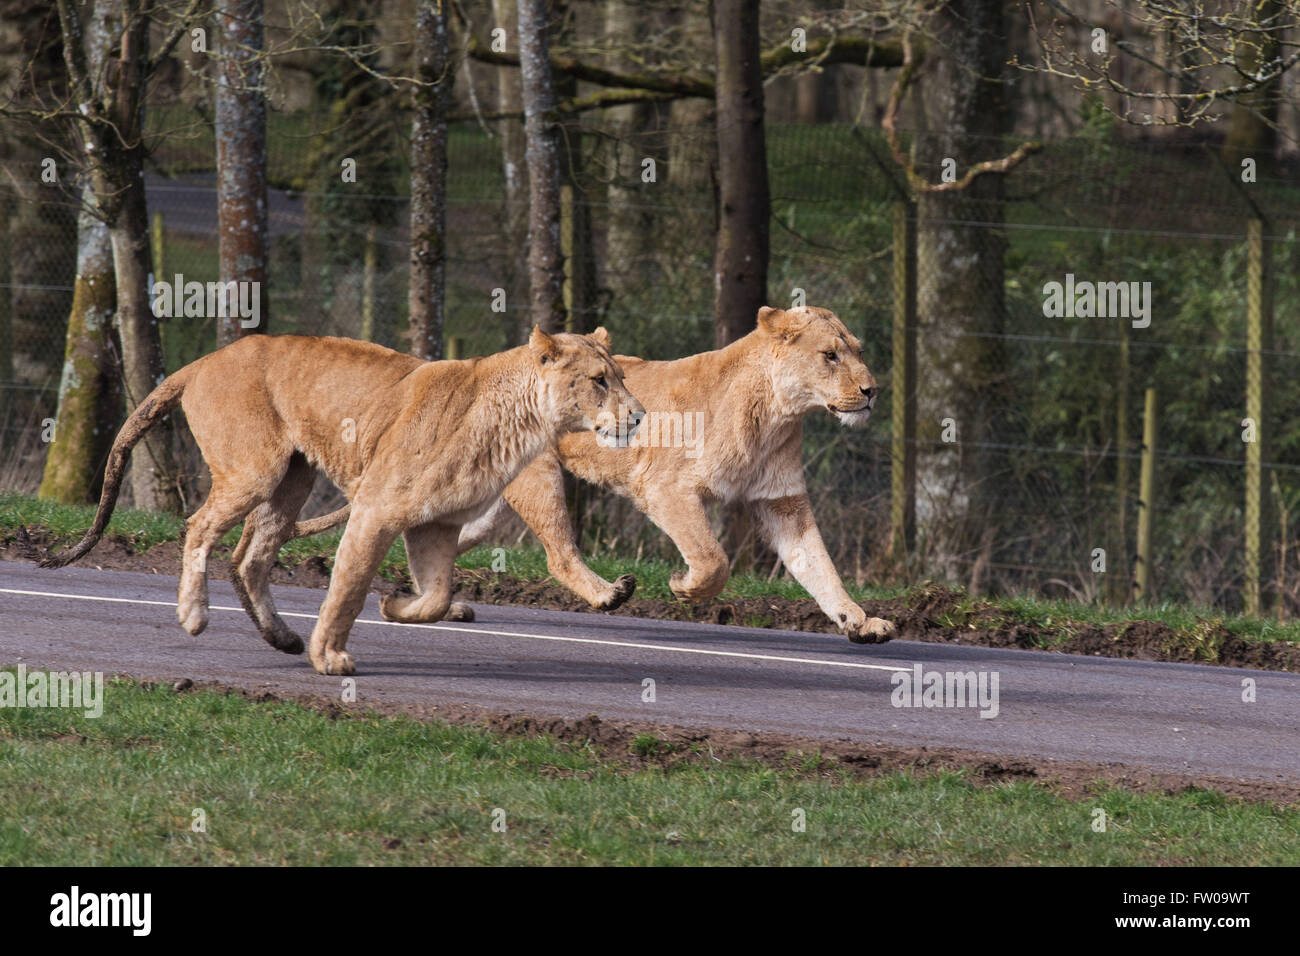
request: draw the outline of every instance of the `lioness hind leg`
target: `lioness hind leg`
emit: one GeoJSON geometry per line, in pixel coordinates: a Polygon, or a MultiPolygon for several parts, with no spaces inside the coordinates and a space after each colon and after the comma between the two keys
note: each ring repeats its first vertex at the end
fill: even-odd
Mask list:
{"type": "Polygon", "coordinates": [[[562,469],[557,459],[551,453],[540,456],[507,486],[503,497],[537,536],[545,548],[549,573],[597,610],[612,610],[622,605],[634,592],[637,581],[633,575],[624,574],[614,582],[607,581],[585,564],[576,539],[565,500],[562,469]]]}
{"type": "Polygon", "coordinates": [[[207,562],[211,552],[224,534],[234,526],[266,497],[265,493],[259,495],[258,491],[237,490],[214,476],[213,486],[205,503],[187,520],[178,590],[177,617],[182,626],[192,635],[198,636],[206,627],[209,619],[208,608],[207,562]]]}
{"type": "Polygon", "coordinates": [[[455,525],[428,524],[407,530],[403,535],[411,571],[418,593],[414,595],[389,595],[381,599],[380,610],[386,620],[404,623],[429,623],[447,618],[454,620],[474,620],[468,605],[451,603],[454,561],[461,529],[455,525]]]}
{"type": "Polygon", "coordinates": [[[304,650],[303,640],[286,625],[276,611],[269,585],[270,572],[280,548],[293,536],[296,517],[310,495],[315,477],[314,469],[301,454],[294,453],[284,477],[269,500],[255,508],[247,517],[243,534],[232,558],[231,581],[246,611],[267,643],[284,653],[299,654],[304,650]]]}

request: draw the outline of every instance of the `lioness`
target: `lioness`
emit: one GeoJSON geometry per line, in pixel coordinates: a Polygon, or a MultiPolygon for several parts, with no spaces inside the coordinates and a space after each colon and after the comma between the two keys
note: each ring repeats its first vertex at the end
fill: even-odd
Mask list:
{"type": "Polygon", "coordinates": [[[350,498],[351,519],[338,548],[330,584],[310,641],[310,663],[321,674],[353,674],[356,662],[344,647],[377,569],[398,534],[403,534],[417,595],[383,599],[380,612],[391,622],[439,621],[451,608],[452,570],[460,527],[489,507],[520,470],[561,435],[588,427],[606,437],[619,431],[619,414],[637,416],[644,410],[623,384],[621,369],[610,356],[608,333],[547,335],[535,327],[528,345],[487,357],[431,363],[378,346],[345,338],[249,336],[195,361],[164,380],[129,417],[113,443],[95,522],[79,544],[42,562],[55,568],[79,559],[96,545],[111,515],[130,450],[160,417],[180,403],[213,478],[205,504],[187,521],[177,611],[179,622],[194,636],[208,625],[207,556],[225,533],[247,515],[244,531],[232,558],[232,582],[264,638],[280,651],[302,653],[303,643],[278,617],[268,588],[269,570],[281,545],[294,534],[296,516],[310,493],[317,466],[350,498]]]}
{"type": "MultiPolygon", "coordinates": [[[[591,434],[568,435],[524,470],[505,490],[503,500],[462,530],[457,550],[462,552],[489,539],[508,505],[520,515],[545,546],[550,574],[597,609],[614,609],[631,596],[636,580],[627,574],[611,584],[585,565],[576,543],[563,496],[562,466],[583,478],[628,496],[670,537],[688,563],[688,572],[674,572],[669,585],[679,598],[696,603],[710,600],[722,590],[729,575],[729,559],[711,530],[705,509],[706,501],[746,502],[755,514],[760,533],[828,617],[855,643],[881,643],[895,635],[893,623],[868,616],[844,589],[819,533],[805,487],[801,457],[803,416],[823,408],[851,427],[865,425],[880,389],[862,359],[860,343],[831,310],[807,307],[785,310],[762,307],[753,332],[722,349],[668,362],[617,356],[629,387],[652,409],[650,427],[659,424],[657,436],[642,426],[642,440],[622,449],[608,450],[591,434]],[[701,425],[689,444],[683,439],[694,421],[701,425]],[[664,441],[664,422],[677,432],[678,438],[664,441]]],[[[321,531],[348,516],[346,508],[299,527],[298,534],[321,531]]]]}

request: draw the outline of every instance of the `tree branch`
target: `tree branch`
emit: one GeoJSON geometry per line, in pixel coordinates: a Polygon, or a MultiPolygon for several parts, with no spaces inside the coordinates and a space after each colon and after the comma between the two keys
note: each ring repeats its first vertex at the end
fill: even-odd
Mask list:
{"type": "MultiPolygon", "coordinates": [[[[571,101],[571,106],[582,103],[581,109],[593,109],[623,103],[693,97],[711,99],[715,97],[715,84],[712,78],[684,72],[673,75],[622,72],[592,65],[574,57],[553,53],[550,58],[553,72],[608,88],[663,94],[657,97],[610,98],[609,102],[588,104],[587,99],[571,101]]],[[[761,54],[760,61],[764,81],[768,80],[784,68],[802,62],[821,66],[843,63],[875,67],[897,67],[903,64],[902,42],[895,40],[880,42],[872,38],[833,36],[812,40],[804,52],[795,52],[789,43],[782,43],[761,54]]],[[[467,51],[471,58],[483,63],[517,68],[520,62],[517,54],[493,52],[470,33],[467,51]]]]}
{"type": "Polygon", "coordinates": [[[890,94],[889,102],[881,123],[894,161],[904,173],[909,186],[914,193],[923,194],[960,191],[966,189],[979,176],[990,174],[1007,174],[1030,155],[1042,151],[1043,143],[1036,141],[1024,142],[1010,154],[1000,159],[983,161],[972,165],[959,180],[935,184],[930,183],[918,173],[913,162],[903,149],[897,133],[897,120],[903,96],[914,80],[917,62],[914,58],[909,35],[904,35],[902,42],[903,54],[903,66],[890,94]]]}
{"type": "Polygon", "coordinates": [[[202,0],[191,0],[190,4],[181,15],[180,19],[171,32],[164,40],[156,55],[151,58],[147,65],[147,71],[151,76],[171,54],[176,45],[185,32],[191,20],[197,12],[202,0]]]}

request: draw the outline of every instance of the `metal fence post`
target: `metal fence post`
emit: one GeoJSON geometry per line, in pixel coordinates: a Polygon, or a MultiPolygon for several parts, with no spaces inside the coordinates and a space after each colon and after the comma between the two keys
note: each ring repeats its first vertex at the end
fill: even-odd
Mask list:
{"type": "Polygon", "coordinates": [[[164,219],[162,211],[155,211],[152,218],[151,242],[152,264],[155,282],[165,280],[165,242],[164,219]]]}
{"type": "MultiPolygon", "coordinates": [[[[11,206],[8,188],[0,188],[0,385],[7,385],[14,380],[12,329],[12,288],[10,226],[9,222],[11,206]]],[[[9,399],[9,389],[0,389],[0,411],[4,411],[9,399]]]]}
{"type": "Polygon", "coordinates": [[[574,191],[572,185],[561,185],[561,250],[564,262],[563,298],[566,316],[564,331],[575,332],[575,290],[576,274],[574,258],[575,252],[575,218],[574,191]]]}
{"type": "Polygon", "coordinates": [[[377,226],[373,223],[368,226],[365,234],[363,260],[361,315],[361,326],[359,337],[362,341],[375,342],[375,286],[378,267],[377,226]]]}
{"type": "Polygon", "coordinates": [[[1116,534],[1117,544],[1110,592],[1112,599],[1123,605],[1130,599],[1131,585],[1128,540],[1127,504],[1129,487],[1128,430],[1129,407],[1130,349],[1128,326],[1129,319],[1123,318],[1120,324],[1121,343],[1120,347],[1118,384],[1117,388],[1116,431],[1117,460],[1116,467],[1116,534]]]}
{"type": "Polygon", "coordinates": [[[893,237],[893,314],[891,395],[892,413],[891,446],[891,548],[896,567],[906,568],[915,545],[916,419],[917,209],[916,203],[911,200],[900,200],[894,204],[893,237]]]}
{"type": "Polygon", "coordinates": [[[1259,615],[1261,600],[1261,578],[1267,562],[1261,539],[1263,528],[1267,526],[1267,502],[1262,471],[1268,428],[1267,401],[1269,388],[1267,352],[1272,346],[1272,283],[1271,250],[1265,239],[1266,222],[1261,218],[1252,218],[1248,224],[1249,259],[1248,264],[1246,389],[1246,423],[1243,427],[1254,432],[1246,442],[1245,493],[1245,559],[1243,597],[1244,611],[1251,615],[1259,615]]]}
{"type": "Polygon", "coordinates": [[[1140,495],[1138,503],[1138,548],[1135,583],[1135,598],[1139,601],[1151,600],[1152,592],[1153,513],[1155,504],[1156,393],[1155,388],[1146,388],[1145,399],[1140,475],[1140,495]]]}

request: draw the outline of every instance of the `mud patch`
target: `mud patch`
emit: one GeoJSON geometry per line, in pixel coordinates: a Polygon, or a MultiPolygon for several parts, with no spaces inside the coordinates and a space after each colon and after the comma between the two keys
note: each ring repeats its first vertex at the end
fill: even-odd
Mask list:
{"type": "MultiPolygon", "coordinates": [[[[1282,671],[1300,671],[1300,648],[1288,643],[1242,639],[1214,619],[1201,619],[1191,629],[1175,629],[1162,622],[1135,620],[1098,625],[1067,621],[1045,626],[1014,620],[1006,609],[933,584],[892,600],[862,602],[867,614],[895,622],[901,639],[929,642],[1031,650],[1154,661],[1181,662],[1282,671]]],[[[524,606],[542,609],[834,634],[839,633],[812,600],[763,597],[716,600],[702,606],[634,597],[612,613],[596,611],[554,580],[525,580],[484,569],[468,570],[455,570],[455,601],[524,606]]],[[[129,536],[106,536],[81,565],[176,576],[180,567],[180,545],[175,542],[161,543],[146,551],[137,550],[129,536]]],[[[22,527],[0,541],[0,559],[38,561],[56,544],[55,537],[42,527],[22,527]]],[[[325,558],[317,554],[295,564],[278,561],[271,572],[273,584],[315,588],[328,587],[330,568],[325,558]]],[[[216,578],[229,581],[230,546],[216,548],[209,561],[209,573],[216,578]]],[[[377,579],[371,589],[379,594],[410,586],[409,576],[402,572],[391,581],[377,579]]]]}

